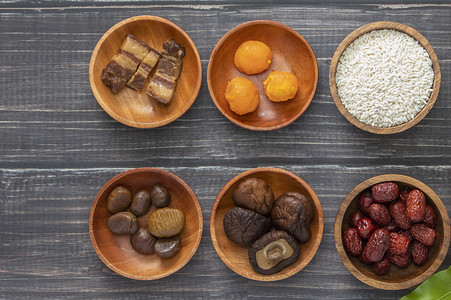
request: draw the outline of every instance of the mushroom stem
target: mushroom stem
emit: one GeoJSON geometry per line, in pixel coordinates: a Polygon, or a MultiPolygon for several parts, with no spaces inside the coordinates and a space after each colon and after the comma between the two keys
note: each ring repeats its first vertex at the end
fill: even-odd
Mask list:
{"type": "Polygon", "coordinates": [[[280,259],[283,255],[283,250],[281,248],[277,247],[267,252],[267,256],[268,260],[275,261],[280,259]]]}

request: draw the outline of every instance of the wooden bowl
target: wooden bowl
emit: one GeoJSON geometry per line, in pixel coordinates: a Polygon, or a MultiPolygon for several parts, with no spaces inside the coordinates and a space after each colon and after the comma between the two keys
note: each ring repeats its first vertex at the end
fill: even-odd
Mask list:
{"type": "Polygon", "coordinates": [[[244,23],[234,28],[224,35],[215,46],[210,58],[207,71],[207,81],[210,94],[217,108],[232,122],[244,128],[261,131],[277,129],[286,126],[301,116],[310,104],[316,91],[318,80],[318,66],[314,52],[306,40],[298,33],[286,25],[273,21],[260,20],[244,23]],[[258,40],[269,46],[273,53],[273,60],[269,68],[260,74],[252,75],[247,75],[237,70],[234,64],[234,55],[240,44],[249,40],[258,40]],[[228,82],[235,77],[244,77],[255,83],[260,95],[260,102],[256,111],[241,116],[231,111],[224,94],[228,82]],[[284,71],[293,73],[297,77],[299,84],[298,91],[294,99],[279,103],[271,102],[264,93],[263,83],[271,71],[284,71]]]}
{"type": "Polygon", "coordinates": [[[387,174],[373,177],[364,181],[355,187],[345,198],[338,210],[335,222],[334,231],[335,242],[338,253],[345,267],[359,280],[373,287],[388,290],[396,290],[409,288],[422,282],[434,273],[439,267],[447,255],[450,241],[450,221],[445,207],[438,196],[426,185],[420,181],[407,176],[394,174],[387,174]],[[401,268],[391,263],[390,271],[387,275],[379,276],[374,273],[371,266],[363,263],[358,258],[348,254],[344,247],[342,240],[342,235],[345,229],[349,227],[348,219],[352,212],[358,210],[359,196],[361,192],[375,184],[390,181],[397,183],[401,190],[406,187],[419,189],[425,193],[427,203],[433,206],[437,214],[437,222],[436,229],[438,233],[438,237],[434,245],[430,247],[429,257],[426,263],[422,266],[418,266],[412,263],[407,268],[401,268]]]}
{"type": "Polygon", "coordinates": [[[438,59],[434,50],[427,39],[416,30],[406,25],[394,22],[383,21],[367,24],[357,29],[348,35],[340,44],[334,54],[330,65],[329,74],[329,84],[332,97],[340,113],[352,124],[357,127],[366,131],[378,134],[394,134],[408,129],[422,120],[429,112],[432,108],[437,98],[441,82],[441,73],[438,59]],[[337,91],[336,80],[336,71],[339,60],[346,48],[356,39],[369,31],[387,29],[396,30],[408,34],[419,42],[429,54],[431,60],[434,73],[433,90],[426,105],[423,108],[414,118],[400,125],[384,128],[371,126],[362,122],[349,113],[342,103],[337,91]]]}
{"type": "MultiPolygon", "coordinates": [[[[182,179],[167,171],[155,168],[140,168],[127,171],[117,175],[105,184],[96,196],[90,212],[89,226],[91,239],[95,250],[100,258],[110,269],[123,276],[134,279],[143,280],[152,280],[165,277],[175,272],[184,266],[189,261],[196,251],[201,239],[203,227],[203,220],[201,208],[197,198],[193,191],[182,179]],[[157,254],[143,255],[135,251],[130,244],[130,236],[117,235],[110,232],[107,226],[107,220],[111,215],[106,208],[106,201],[109,194],[114,188],[120,185],[125,186],[134,194],[143,189],[149,190],[157,183],[167,188],[171,196],[171,201],[169,207],[180,209],[184,212],[186,219],[185,226],[180,235],[181,239],[181,248],[178,254],[170,258],[160,258],[157,254]]],[[[148,217],[155,208],[152,204],[150,211],[145,215],[138,218],[140,227],[146,227],[148,217]]]]}
{"type": "Polygon", "coordinates": [[[163,126],[175,120],[185,113],[195,101],[200,89],[202,78],[202,70],[200,57],[196,47],[192,40],[180,27],[165,19],[153,16],[137,16],[122,21],[110,28],[98,42],[91,56],[89,71],[90,84],[94,95],[101,107],[113,118],[126,125],[139,128],[149,128],[163,126]],[[115,95],[101,80],[101,72],[110,61],[121,45],[124,38],[129,33],[161,52],[163,42],[172,37],[179,43],[184,45],[186,52],[180,77],[177,81],[177,85],[174,97],[171,104],[167,106],[152,100],[145,93],[145,87],[139,92],[125,87],[115,95]]]}
{"type": "Polygon", "coordinates": [[[221,259],[231,270],[244,277],[259,281],[275,281],[287,278],[295,274],[304,268],[311,260],[314,256],[320,244],[323,232],[324,222],[324,217],[322,207],[316,194],[308,184],[296,175],[288,171],[277,168],[255,168],[242,173],[236,176],[225,185],[217,196],[212,209],[210,221],[210,231],[213,244],[216,251],[221,259]],[[248,254],[248,247],[241,246],[227,238],[224,232],[223,223],[223,219],[226,212],[235,206],[232,197],[232,193],[243,180],[251,177],[259,178],[266,181],[272,189],[276,198],[286,192],[291,191],[299,192],[305,195],[313,201],[315,214],[310,225],[312,236],[308,242],[301,244],[300,256],[296,262],[275,274],[269,275],[265,275],[255,272],[249,263],[248,254]]]}

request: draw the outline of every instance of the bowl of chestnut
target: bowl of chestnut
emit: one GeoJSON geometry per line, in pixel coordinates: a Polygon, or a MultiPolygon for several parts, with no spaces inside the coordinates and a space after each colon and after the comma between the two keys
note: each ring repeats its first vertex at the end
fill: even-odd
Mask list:
{"type": "Polygon", "coordinates": [[[404,175],[392,174],[386,174],[373,177],[364,181],[355,187],[345,198],[340,206],[335,220],[334,233],[336,248],[341,259],[346,268],[359,280],[369,285],[380,289],[391,290],[406,289],[421,283],[435,272],[444,260],[449,248],[450,238],[450,221],[445,207],[440,199],[433,190],[419,180],[404,175]]]}
{"type": "Polygon", "coordinates": [[[174,174],[164,170],[155,168],[137,168],[118,174],[103,186],[97,195],[92,205],[89,222],[90,235],[95,250],[101,260],[113,271],[128,278],[140,280],[152,280],[165,277],[175,272],[187,264],[197,250],[201,239],[203,227],[203,220],[201,208],[197,198],[193,191],[184,181],[174,174]]]}
{"type": "Polygon", "coordinates": [[[260,281],[274,281],[288,278],[303,269],[313,258],[321,241],[324,224],[323,210],[316,194],[306,182],[296,175],[288,171],[277,168],[256,168],[244,172],[234,177],[222,188],[215,201],[212,209],[210,221],[210,233],[215,250],[223,262],[234,272],[249,279],[260,281]]]}

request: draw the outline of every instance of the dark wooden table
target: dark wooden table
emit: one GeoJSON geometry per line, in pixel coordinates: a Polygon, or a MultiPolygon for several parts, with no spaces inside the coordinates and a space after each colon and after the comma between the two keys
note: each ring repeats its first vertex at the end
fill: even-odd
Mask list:
{"type": "MultiPolygon", "coordinates": [[[[384,291],[367,286],[352,276],[339,259],[333,237],[333,226],[338,206],[350,190],[366,178],[387,173],[404,174],[423,181],[439,195],[450,214],[451,208],[451,21],[451,5],[449,1],[428,1],[436,4],[424,4],[420,1],[369,3],[357,1],[262,1],[257,4],[243,1],[178,1],[138,2],[38,1],[0,1],[0,241],[0,299],[61,298],[65,299],[208,298],[396,299],[414,290],[384,291]],[[284,168],[300,176],[315,190],[323,206],[325,218],[324,236],[316,256],[305,269],[288,279],[270,283],[252,281],[235,274],[219,259],[212,245],[209,230],[210,210],[219,191],[232,177],[251,168],[267,166],[284,168]],[[162,168],[178,175],[191,186],[201,202],[204,219],[203,239],[197,252],[189,263],[176,273],[166,278],[151,282],[135,281],[119,276],[106,267],[97,256],[90,241],[88,221],[91,204],[98,191],[111,177],[125,170],[145,166],[162,168]],[[178,120],[161,128],[142,130],[128,127],[115,121],[101,109],[91,92],[88,76],[90,55],[100,37],[114,24],[129,17],[143,14],[161,16],[179,25],[191,36],[201,55],[204,76],[199,96],[192,107],[178,120]],[[400,134],[381,136],[358,130],[340,115],[329,93],[328,71],[331,58],[338,45],[350,32],[364,24],[380,20],[395,21],[414,27],[428,39],[438,55],[442,72],[442,84],[435,107],[418,125],[400,134]],[[304,36],[315,51],[319,66],[319,85],[312,104],[299,119],[287,127],[269,132],[256,132],[243,129],[229,122],[216,108],[208,92],[205,75],[210,53],[221,36],[238,24],[255,19],[268,19],[283,22],[304,36]]],[[[451,263],[449,254],[439,270],[447,268],[451,263]]]]}

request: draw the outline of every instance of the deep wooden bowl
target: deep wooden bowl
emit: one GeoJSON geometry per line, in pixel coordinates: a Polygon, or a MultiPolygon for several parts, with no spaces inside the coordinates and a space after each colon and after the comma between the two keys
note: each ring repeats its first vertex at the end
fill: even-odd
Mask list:
{"type": "MultiPolygon", "coordinates": [[[[123,276],[134,279],[143,280],[152,280],[165,277],[175,272],[187,264],[198,248],[201,239],[203,227],[203,220],[201,208],[197,198],[193,191],[182,179],[167,171],[155,168],[139,168],[127,171],[117,175],[105,184],[96,196],[91,209],[89,223],[90,236],[95,250],[100,258],[110,269],[123,276]],[[106,208],[106,201],[109,194],[115,187],[121,185],[127,187],[134,194],[143,189],[150,190],[157,182],[167,188],[171,196],[171,202],[169,207],[180,209],[184,212],[186,219],[185,226],[180,235],[181,239],[181,248],[178,254],[170,258],[160,258],[157,254],[143,255],[135,251],[130,244],[130,235],[122,236],[111,233],[107,226],[107,221],[110,215],[106,208]]],[[[140,227],[145,227],[148,217],[155,208],[153,204],[148,214],[138,218],[140,227]]]]}
{"type": "Polygon", "coordinates": [[[435,102],[439,92],[441,81],[441,73],[438,59],[434,50],[427,39],[416,30],[406,25],[394,22],[384,21],[367,24],[357,29],[348,35],[340,44],[334,54],[330,65],[329,74],[329,84],[332,97],[339,111],[350,123],[359,128],[366,131],[378,134],[392,134],[404,131],[415,125],[423,119],[429,112],[432,108],[435,102]],[[342,103],[337,91],[336,80],[336,71],[339,60],[346,48],[356,39],[362,35],[371,31],[385,29],[396,30],[407,34],[414,38],[423,46],[430,56],[434,73],[433,90],[426,105],[423,108],[414,118],[400,125],[384,128],[371,126],[362,122],[349,113],[342,103]]]}
{"type": "Polygon", "coordinates": [[[273,21],[260,20],[244,23],[232,29],[221,38],[212,52],[207,69],[207,81],[210,94],[217,108],[232,122],[244,128],[263,131],[276,129],[286,126],[301,116],[310,104],[316,91],[318,80],[318,67],[315,55],[309,44],[301,35],[291,28],[283,24],[273,21]],[[273,53],[273,59],[269,69],[259,74],[253,75],[247,75],[238,71],[234,64],[234,55],[240,44],[249,40],[258,40],[269,46],[273,53]],[[228,82],[235,77],[245,77],[256,84],[260,95],[260,102],[256,111],[241,116],[231,111],[224,94],[228,82]],[[284,71],[293,73],[297,77],[299,84],[298,91],[294,99],[279,103],[271,102],[264,93],[263,83],[271,71],[284,71]]]}
{"type": "Polygon", "coordinates": [[[217,196],[212,209],[210,221],[210,231],[213,244],[216,251],[221,259],[231,270],[244,277],[259,281],[275,281],[287,278],[295,274],[304,268],[311,260],[314,256],[320,244],[322,238],[324,223],[324,217],[322,207],[318,198],[310,186],[300,178],[291,172],[277,168],[255,168],[242,173],[236,176],[225,185],[217,196]],[[235,206],[231,195],[241,181],[249,177],[253,177],[263,179],[269,184],[273,191],[276,198],[286,192],[293,191],[302,193],[312,200],[314,204],[315,212],[314,216],[310,225],[312,236],[310,240],[306,243],[301,244],[300,256],[296,262],[277,273],[272,275],[265,275],[255,272],[249,263],[248,252],[248,247],[241,246],[233,242],[226,237],[223,226],[223,219],[226,212],[235,206]]]}
{"type": "Polygon", "coordinates": [[[200,57],[196,47],[192,40],[180,27],[165,19],[153,16],[137,16],[119,22],[107,31],[98,42],[92,54],[89,69],[89,75],[92,92],[100,105],[111,117],[126,125],[139,128],[149,128],[163,126],[177,119],[189,109],[198,95],[202,79],[202,70],[200,57]],[[102,71],[120,47],[124,38],[129,33],[161,52],[163,42],[172,37],[179,43],[184,45],[186,52],[180,77],[177,81],[177,85],[174,97],[169,107],[152,100],[145,94],[145,88],[139,92],[125,87],[116,94],[112,93],[108,87],[103,84],[100,77],[102,71]]]}
{"type": "Polygon", "coordinates": [[[345,198],[338,210],[335,222],[334,231],[335,242],[338,253],[345,267],[359,280],[369,285],[380,289],[391,290],[396,290],[409,288],[422,282],[434,273],[439,267],[447,255],[450,241],[450,221],[445,207],[438,196],[426,185],[420,181],[407,176],[395,174],[386,174],[373,177],[364,181],[355,187],[345,198]],[[379,276],[374,273],[371,266],[363,263],[358,258],[348,254],[344,247],[342,240],[342,235],[345,229],[349,227],[348,219],[352,212],[358,210],[359,196],[361,192],[375,184],[390,181],[397,183],[400,188],[408,187],[418,189],[424,192],[427,202],[433,206],[437,214],[437,222],[436,229],[438,233],[438,237],[434,245],[430,247],[429,257],[426,263],[422,266],[418,266],[412,263],[407,268],[400,268],[392,263],[388,274],[383,276],[379,276]]]}

